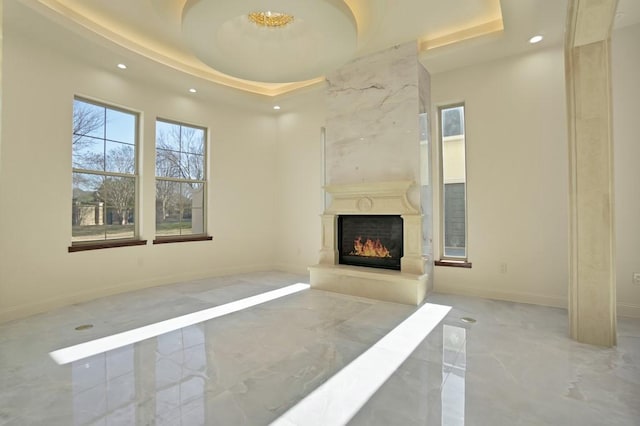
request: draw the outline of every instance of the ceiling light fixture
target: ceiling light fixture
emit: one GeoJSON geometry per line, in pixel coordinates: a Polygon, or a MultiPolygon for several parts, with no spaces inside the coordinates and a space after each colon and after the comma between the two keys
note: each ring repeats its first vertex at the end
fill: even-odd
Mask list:
{"type": "Polygon", "coordinates": [[[269,83],[289,83],[315,79],[338,68],[353,58],[358,46],[358,28],[353,12],[344,0],[316,0],[312,1],[280,0],[270,0],[267,8],[264,0],[222,1],[183,0],[182,33],[187,48],[205,64],[224,74],[245,80],[269,83]]]}
{"type": "Polygon", "coordinates": [[[274,108],[272,109],[276,110],[280,110],[282,108],[278,105],[276,105],[272,107],[274,108]]]}
{"type": "Polygon", "coordinates": [[[190,88],[189,91],[191,93],[195,93],[198,91],[194,88],[190,88]]]}
{"type": "Polygon", "coordinates": [[[127,66],[125,64],[121,63],[117,64],[117,67],[120,69],[127,69],[127,66]]]}
{"type": "Polygon", "coordinates": [[[529,43],[531,44],[535,44],[538,43],[543,40],[543,36],[541,35],[535,35],[529,39],[529,43]]]}
{"type": "Polygon", "coordinates": [[[285,26],[293,22],[294,18],[293,16],[285,13],[267,11],[265,12],[252,12],[248,14],[249,20],[259,26],[271,28],[280,28],[285,26]]]}

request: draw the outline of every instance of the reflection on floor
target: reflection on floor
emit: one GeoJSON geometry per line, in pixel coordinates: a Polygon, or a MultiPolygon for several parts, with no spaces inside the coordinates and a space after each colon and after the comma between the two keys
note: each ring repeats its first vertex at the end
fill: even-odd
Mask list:
{"type": "MultiPolygon", "coordinates": [[[[0,425],[258,425],[287,420],[282,416],[417,310],[413,307],[312,290],[307,290],[68,364],[59,366],[47,355],[51,351],[245,298],[300,282],[306,282],[306,277],[270,272],[188,282],[99,299],[0,326],[0,425]],[[76,332],[76,326],[91,323],[94,328],[76,332]]],[[[349,421],[354,425],[506,425],[521,424],[640,425],[640,320],[619,319],[619,347],[606,349],[579,344],[567,338],[567,315],[565,310],[455,296],[432,295],[427,302],[452,306],[452,310],[349,421]],[[462,323],[460,317],[475,317],[477,324],[462,323]]]]}
{"type": "MultiPolygon", "coordinates": [[[[308,290],[311,285],[303,283],[297,283],[277,289],[268,291],[231,302],[158,322],[85,342],[50,352],[50,356],[60,365],[84,359],[90,356],[100,354],[152,338],[167,334],[171,332],[227,315],[301,291],[308,290]]],[[[83,325],[75,328],[77,330],[88,328],[92,328],[92,325],[83,325]]]]}

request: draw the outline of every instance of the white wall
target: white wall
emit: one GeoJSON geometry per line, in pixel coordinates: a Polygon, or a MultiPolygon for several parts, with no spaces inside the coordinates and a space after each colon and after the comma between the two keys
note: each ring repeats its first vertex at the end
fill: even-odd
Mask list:
{"type": "Polygon", "coordinates": [[[0,178],[0,321],[18,317],[102,295],[191,278],[272,268],[276,257],[272,246],[276,233],[276,206],[278,178],[276,172],[276,121],[270,111],[262,114],[224,104],[199,101],[197,96],[170,93],[126,78],[126,73],[96,69],[84,64],[79,54],[75,60],[5,30],[4,43],[2,145],[0,178]],[[71,143],[72,102],[75,93],[142,112],[141,167],[142,199],[140,217],[142,237],[150,241],[148,245],[72,253],[68,253],[71,231],[71,143]],[[154,234],[154,129],[156,116],[202,125],[210,129],[210,187],[208,199],[208,229],[214,241],[151,245],[154,234]]]}
{"type": "MultiPolygon", "coordinates": [[[[448,72],[432,75],[432,100],[434,106],[465,102],[468,205],[468,253],[472,269],[435,267],[435,290],[439,291],[566,307],[568,278],[568,171],[564,73],[564,59],[562,49],[557,47],[448,72]],[[506,264],[506,273],[501,273],[501,264],[506,264]]],[[[439,235],[436,235],[436,250],[440,250],[439,235]]]]}
{"type": "Polygon", "coordinates": [[[616,241],[616,274],[618,309],[619,315],[640,317],[640,285],[632,284],[632,274],[640,271],[640,132],[638,125],[638,118],[640,114],[640,85],[638,79],[640,71],[640,24],[614,32],[612,39],[613,106],[614,114],[613,126],[614,146],[615,215],[616,241]]]}
{"type": "MultiPolygon", "coordinates": [[[[568,271],[568,182],[563,63],[563,51],[558,48],[432,76],[432,102],[436,105],[466,101],[470,225],[469,246],[472,269],[437,267],[435,273],[435,290],[566,307],[568,271]],[[507,274],[500,273],[501,263],[507,263],[507,274]]],[[[317,190],[321,184],[318,173],[321,161],[319,146],[319,129],[326,116],[323,91],[300,94],[294,113],[285,113],[279,118],[278,155],[282,212],[281,220],[282,232],[278,263],[282,269],[300,271],[317,262],[320,244],[319,215],[322,210],[321,199],[317,190]]]]}
{"type": "MultiPolygon", "coordinates": [[[[324,87],[320,86],[282,99],[283,110],[277,115],[198,101],[196,97],[174,94],[128,80],[120,73],[102,71],[5,33],[2,105],[3,122],[0,151],[0,321],[111,293],[197,277],[273,268],[305,273],[307,266],[317,263],[320,245],[321,181],[320,129],[326,118],[324,87]],[[143,112],[143,164],[142,237],[152,240],[154,229],[153,170],[154,117],[159,116],[206,126],[211,129],[211,157],[208,223],[214,241],[111,249],[68,254],[71,229],[71,161],[70,132],[73,94],[79,94],[143,112]]],[[[435,290],[566,307],[568,273],[567,210],[567,159],[563,54],[559,47],[432,76],[432,102],[436,105],[466,102],[469,209],[469,254],[473,269],[435,268],[435,290]],[[507,263],[507,273],[500,273],[501,263],[507,263]]],[[[617,256],[619,314],[639,316],[640,286],[631,285],[631,272],[639,272],[640,168],[635,163],[640,154],[635,123],[640,95],[635,73],[640,67],[640,25],[614,33],[613,51],[617,256]]]]}
{"type": "Polygon", "coordinates": [[[323,211],[321,129],[325,123],[326,110],[325,103],[325,85],[319,85],[314,88],[292,96],[282,101],[282,109],[278,117],[278,146],[277,169],[279,184],[278,222],[279,226],[277,258],[277,267],[282,270],[300,273],[307,273],[307,267],[318,263],[319,252],[321,245],[320,238],[321,234],[320,217],[323,211]]]}

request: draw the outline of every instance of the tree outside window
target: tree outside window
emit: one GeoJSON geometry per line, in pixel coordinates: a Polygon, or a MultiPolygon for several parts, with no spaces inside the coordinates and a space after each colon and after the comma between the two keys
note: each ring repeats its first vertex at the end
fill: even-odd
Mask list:
{"type": "Polygon", "coordinates": [[[179,123],[162,120],[157,120],[156,125],[156,237],[166,237],[190,235],[200,235],[205,233],[205,225],[204,218],[205,211],[206,163],[205,159],[206,149],[206,129],[179,123]]]}
{"type": "Polygon", "coordinates": [[[133,239],[136,235],[137,165],[137,137],[138,115],[134,113],[82,99],[75,98],[73,108],[72,155],[72,243],[118,239],[133,239]]]}

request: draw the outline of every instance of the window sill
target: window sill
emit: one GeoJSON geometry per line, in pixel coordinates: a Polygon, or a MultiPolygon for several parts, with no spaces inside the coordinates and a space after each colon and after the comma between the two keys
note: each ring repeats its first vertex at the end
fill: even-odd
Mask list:
{"type": "Polygon", "coordinates": [[[203,235],[198,235],[194,236],[190,236],[170,237],[159,237],[153,240],[153,244],[158,244],[177,243],[181,242],[202,241],[209,241],[213,239],[213,236],[203,235]]]}
{"type": "Polygon", "coordinates": [[[111,241],[107,241],[79,243],[73,244],[68,247],[68,252],[76,252],[119,247],[123,247],[145,245],[147,244],[147,240],[115,240],[111,241]]]}
{"type": "Polygon", "coordinates": [[[470,268],[472,267],[472,263],[465,260],[453,260],[445,259],[443,260],[437,260],[434,262],[435,266],[457,267],[458,268],[470,268]]]}

